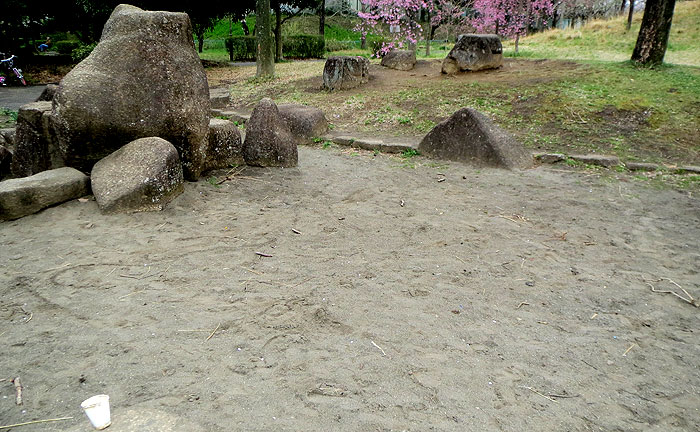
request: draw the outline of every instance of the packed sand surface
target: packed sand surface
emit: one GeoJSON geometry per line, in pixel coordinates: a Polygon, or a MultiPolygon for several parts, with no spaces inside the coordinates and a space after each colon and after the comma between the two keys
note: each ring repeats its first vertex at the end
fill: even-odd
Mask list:
{"type": "Polygon", "coordinates": [[[79,403],[96,393],[110,395],[114,422],[108,430],[124,431],[128,412],[165,412],[175,425],[188,421],[206,431],[332,431],[685,431],[700,430],[700,309],[665,291],[684,292],[668,279],[700,298],[700,200],[693,193],[655,189],[624,174],[557,170],[549,167],[513,172],[345,150],[300,147],[298,169],[246,168],[216,188],[218,178],[186,184],[185,191],[162,212],[127,215],[102,215],[93,200],[72,201],[19,220],[0,223],[0,376],[0,425],[68,416],[69,420],[23,426],[16,431],[92,431],[79,403]],[[15,390],[10,378],[22,377],[24,405],[15,406],[15,390]]]}

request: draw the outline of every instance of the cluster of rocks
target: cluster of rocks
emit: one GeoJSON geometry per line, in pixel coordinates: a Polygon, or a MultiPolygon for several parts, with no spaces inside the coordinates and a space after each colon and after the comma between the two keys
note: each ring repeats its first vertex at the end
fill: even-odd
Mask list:
{"type": "MultiPolygon", "coordinates": [[[[500,68],[503,63],[503,53],[501,41],[497,35],[487,34],[463,34],[458,36],[456,43],[442,63],[442,74],[454,74],[460,72],[500,68]]],[[[362,57],[351,57],[335,56],[327,59],[323,73],[323,88],[328,91],[351,89],[369,82],[369,60],[362,57]]],[[[396,49],[388,52],[382,57],[381,66],[396,70],[409,71],[416,66],[416,52],[412,50],[400,50],[396,49]]]]}
{"type": "Polygon", "coordinates": [[[188,15],[181,13],[145,11],[132,6],[120,5],[113,12],[106,24],[100,42],[89,57],[78,65],[56,86],[50,86],[37,102],[20,107],[15,131],[3,130],[0,134],[0,178],[16,177],[0,182],[0,220],[15,219],[67,200],[93,193],[100,209],[106,212],[126,212],[160,210],[183,190],[183,180],[196,181],[203,172],[244,164],[263,166],[293,167],[297,165],[297,142],[326,133],[328,124],[321,110],[295,105],[277,107],[270,99],[264,99],[255,109],[248,124],[245,143],[237,126],[228,120],[210,119],[211,105],[207,79],[192,42],[192,30],[188,15]]]}

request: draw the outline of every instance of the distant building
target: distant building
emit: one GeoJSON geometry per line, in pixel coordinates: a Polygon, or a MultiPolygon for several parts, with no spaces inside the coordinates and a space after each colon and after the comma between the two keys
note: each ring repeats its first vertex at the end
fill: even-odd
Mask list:
{"type": "Polygon", "coordinates": [[[361,10],[362,5],[360,0],[326,0],[326,8],[333,11],[337,11],[356,12],[361,10]]]}

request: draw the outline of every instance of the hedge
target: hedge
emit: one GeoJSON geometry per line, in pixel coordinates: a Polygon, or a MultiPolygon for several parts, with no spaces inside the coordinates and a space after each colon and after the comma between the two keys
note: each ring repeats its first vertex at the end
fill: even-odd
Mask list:
{"type": "Polygon", "coordinates": [[[256,56],[256,36],[234,36],[226,39],[226,48],[229,54],[230,61],[234,61],[255,60],[256,56]]]}
{"type": "MultiPolygon", "coordinates": [[[[283,37],[283,56],[286,58],[295,58],[299,59],[312,58],[323,58],[325,50],[325,42],[323,36],[317,35],[295,35],[283,37]]],[[[256,59],[256,55],[257,41],[255,36],[234,36],[226,39],[226,47],[231,61],[252,61],[256,59]]]]}
{"type": "Polygon", "coordinates": [[[63,40],[55,42],[54,47],[60,54],[70,55],[74,49],[80,47],[81,43],[76,40],[63,40]]]}
{"type": "Polygon", "coordinates": [[[323,58],[325,51],[325,44],[324,37],[319,35],[294,35],[292,36],[284,37],[282,49],[284,58],[323,58]]]}

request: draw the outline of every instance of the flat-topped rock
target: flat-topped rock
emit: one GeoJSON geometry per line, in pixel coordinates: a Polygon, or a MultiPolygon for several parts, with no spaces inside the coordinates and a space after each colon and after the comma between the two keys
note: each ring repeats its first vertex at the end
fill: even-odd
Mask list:
{"type": "Polygon", "coordinates": [[[7,180],[0,182],[0,220],[8,220],[15,219],[35,213],[45,208],[89,194],[89,178],[81,172],[72,168],[65,167],[56,169],[44,171],[32,176],[7,180]]]}
{"type": "Polygon", "coordinates": [[[209,91],[210,101],[212,108],[223,108],[227,106],[230,102],[230,91],[228,87],[220,87],[216,88],[210,88],[209,91]]]}
{"type": "Polygon", "coordinates": [[[412,50],[392,50],[385,54],[381,61],[381,66],[397,70],[408,71],[414,69],[416,62],[416,53],[412,50]]]}
{"type": "Polygon", "coordinates": [[[298,142],[307,142],[316,137],[320,137],[328,131],[328,122],[323,111],[315,107],[297,104],[280,104],[278,107],[280,114],[287,123],[292,134],[298,142]]]}
{"type": "Polygon", "coordinates": [[[442,63],[442,73],[447,74],[453,74],[465,71],[476,71],[501,67],[503,63],[502,45],[499,36],[491,34],[461,34],[458,38],[454,46],[442,63]]]}
{"type": "Polygon", "coordinates": [[[208,144],[203,150],[204,156],[204,165],[203,172],[210,170],[228,168],[246,163],[243,156],[243,146],[240,132],[237,126],[230,121],[221,119],[211,119],[208,144]]]}
{"type": "Polygon", "coordinates": [[[323,73],[324,90],[341,90],[354,88],[366,83],[369,81],[369,65],[370,63],[368,59],[360,56],[349,57],[339,56],[336,56],[327,58],[323,73]]]}
{"type": "Polygon", "coordinates": [[[28,103],[20,107],[17,118],[16,133],[14,139],[14,155],[12,165],[12,174],[16,177],[26,177],[47,170],[64,166],[61,154],[56,144],[50,124],[50,117],[52,109],[52,103],[48,101],[28,103]]]}
{"type": "Polygon", "coordinates": [[[91,178],[92,190],[100,210],[109,213],[125,213],[161,210],[184,190],[182,166],[176,149],[170,142],[158,137],[147,137],[138,139],[124,146],[96,163],[92,169],[91,178]]]}

